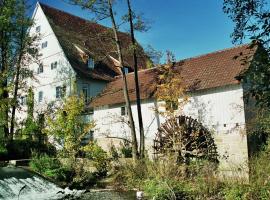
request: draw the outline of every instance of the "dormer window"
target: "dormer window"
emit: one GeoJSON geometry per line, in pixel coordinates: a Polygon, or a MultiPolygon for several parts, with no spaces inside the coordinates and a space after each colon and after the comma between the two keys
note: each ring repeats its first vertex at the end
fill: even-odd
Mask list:
{"type": "Polygon", "coordinates": [[[93,58],[89,58],[87,62],[87,67],[90,69],[94,69],[94,67],[95,63],[93,58]]]}
{"type": "Polygon", "coordinates": [[[129,73],[129,68],[128,67],[124,67],[124,73],[127,74],[129,73]]]}
{"type": "Polygon", "coordinates": [[[37,70],[37,72],[38,74],[43,73],[43,64],[40,64],[37,70]]]}
{"type": "Polygon", "coordinates": [[[37,26],[36,28],[36,32],[40,32],[41,28],[41,26],[37,26]]]}

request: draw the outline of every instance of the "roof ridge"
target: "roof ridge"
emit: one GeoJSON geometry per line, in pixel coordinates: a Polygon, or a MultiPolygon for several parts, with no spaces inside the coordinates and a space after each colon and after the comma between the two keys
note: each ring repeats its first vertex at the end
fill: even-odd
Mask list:
{"type": "Polygon", "coordinates": [[[229,48],[222,49],[207,53],[198,55],[196,56],[182,59],[176,62],[177,63],[188,60],[200,58],[206,56],[215,54],[224,52],[235,49],[240,48],[245,46],[249,46],[250,44],[251,43],[246,43],[244,44],[238,45],[231,47],[227,47],[229,48]]]}
{"type": "MultiPolygon", "coordinates": [[[[145,69],[138,70],[138,73],[140,73],[148,71],[153,70],[159,67],[157,66],[154,67],[145,69]]],[[[118,75],[114,77],[114,80],[122,76],[123,75],[118,75]]],[[[126,75],[129,75],[134,74],[134,72],[131,72],[126,75]]]]}
{"type": "MultiPolygon", "coordinates": [[[[239,48],[250,45],[250,43],[246,43],[246,44],[237,45],[232,47],[227,48],[218,50],[204,54],[199,55],[192,57],[182,59],[175,62],[176,63],[178,63],[184,61],[200,58],[202,57],[211,55],[224,52],[227,51],[239,48]]],[[[142,73],[148,71],[156,69],[161,66],[155,66],[155,67],[150,68],[146,69],[139,70],[138,73],[142,73]]],[[[118,75],[113,78],[116,79],[122,76],[123,75],[118,75]]],[[[134,72],[132,72],[127,75],[135,74],[134,73],[134,72]]],[[[166,64],[164,64],[160,65],[164,65],[166,64]]]]}
{"type": "MultiPolygon", "coordinates": [[[[66,14],[79,19],[85,21],[85,22],[94,24],[104,28],[111,29],[111,28],[104,25],[102,25],[98,23],[92,21],[88,19],[86,19],[84,18],[73,14],[62,10],[51,6],[50,5],[39,2],[38,2],[42,8],[42,6],[49,8],[50,9],[52,9],[62,13],[66,14]]],[[[46,11],[44,14],[46,15],[46,11]]]]}

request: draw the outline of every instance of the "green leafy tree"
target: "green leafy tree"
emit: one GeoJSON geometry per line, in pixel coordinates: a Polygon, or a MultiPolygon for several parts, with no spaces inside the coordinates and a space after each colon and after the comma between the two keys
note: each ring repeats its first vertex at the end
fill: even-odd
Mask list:
{"type": "Polygon", "coordinates": [[[36,61],[39,55],[38,52],[38,36],[29,37],[29,29],[34,23],[27,13],[29,8],[26,0],[1,0],[0,3],[0,133],[4,138],[6,140],[12,141],[13,139],[16,122],[15,118],[16,112],[20,105],[18,104],[19,90],[23,90],[25,87],[25,80],[31,76],[31,72],[28,70],[28,66],[32,63],[36,61]]]}
{"type": "Polygon", "coordinates": [[[78,153],[82,147],[82,141],[84,138],[90,131],[94,126],[94,122],[86,122],[82,116],[84,109],[85,102],[83,98],[76,95],[73,95],[66,98],[60,108],[56,109],[54,113],[47,114],[46,119],[47,123],[44,131],[49,135],[54,137],[54,139],[60,143],[63,143],[63,152],[72,158],[75,158],[78,153]]]}
{"type": "Polygon", "coordinates": [[[35,134],[38,134],[39,130],[39,127],[34,117],[34,93],[31,87],[28,92],[27,101],[27,116],[26,120],[24,124],[23,135],[27,137],[28,139],[32,139],[35,134]]]}
{"type": "MultiPolygon", "coordinates": [[[[247,103],[255,104],[249,112],[254,114],[252,118],[248,122],[248,133],[252,136],[254,136],[261,141],[265,141],[265,136],[269,136],[270,132],[270,114],[269,110],[270,106],[270,33],[270,15],[269,2],[262,0],[224,0],[224,11],[232,20],[235,24],[234,30],[231,36],[234,43],[241,43],[247,39],[253,40],[253,41],[249,48],[255,48],[256,52],[255,56],[251,58],[247,57],[243,59],[243,63],[248,63],[250,67],[241,74],[240,78],[244,86],[244,98],[247,103]]],[[[252,141],[256,141],[254,138],[252,141]]]]}
{"type": "Polygon", "coordinates": [[[266,1],[262,0],[224,0],[224,11],[232,20],[235,24],[234,30],[232,34],[232,38],[234,43],[242,43],[246,39],[250,39],[254,41],[250,48],[254,48],[254,44],[255,45],[259,46],[257,53],[253,59],[247,58],[242,62],[249,62],[252,60],[251,66],[241,77],[243,82],[247,87],[245,96],[247,100],[251,98],[255,99],[257,104],[260,108],[264,109],[265,108],[270,109],[270,87],[269,89],[270,81],[270,58],[269,60],[270,52],[270,14],[269,5],[266,1]]]}

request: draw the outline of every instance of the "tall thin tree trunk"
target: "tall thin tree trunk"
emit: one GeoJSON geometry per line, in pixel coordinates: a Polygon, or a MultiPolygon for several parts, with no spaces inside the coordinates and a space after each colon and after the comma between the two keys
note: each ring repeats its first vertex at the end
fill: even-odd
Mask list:
{"type": "Polygon", "coordinates": [[[8,84],[7,80],[8,66],[8,58],[7,60],[8,54],[8,46],[7,41],[3,41],[8,37],[6,34],[2,29],[0,37],[2,38],[1,49],[1,59],[0,78],[0,101],[2,109],[1,110],[0,117],[1,123],[0,121],[1,126],[0,128],[3,130],[5,138],[8,139],[9,134],[8,121],[8,99],[9,95],[7,89],[8,84]]]}
{"type": "Polygon", "coordinates": [[[127,111],[128,111],[129,123],[131,131],[132,145],[132,151],[133,159],[137,159],[138,157],[138,145],[137,140],[135,127],[133,118],[132,113],[129,95],[128,94],[128,90],[127,81],[126,77],[123,62],[123,58],[120,43],[117,30],[118,31],[115,20],[114,15],[112,8],[112,4],[111,0],[107,0],[109,8],[110,16],[115,39],[116,43],[117,49],[120,65],[121,70],[122,74],[122,78],[124,85],[123,84],[124,95],[126,103],[127,111]]]}
{"type": "Polygon", "coordinates": [[[133,49],[133,53],[134,69],[134,75],[136,91],[136,100],[137,106],[138,118],[140,134],[140,157],[142,158],[144,157],[145,147],[144,130],[142,116],[141,106],[140,91],[138,73],[138,62],[136,50],[136,43],[134,34],[134,30],[132,12],[131,7],[130,0],[127,0],[128,7],[128,11],[130,27],[130,31],[133,49]]]}
{"type": "Polygon", "coordinates": [[[15,123],[15,119],[17,104],[18,95],[19,83],[20,74],[21,66],[21,62],[23,54],[24,45],[24,41],[25,35],[24,27],[22,25],[21,29],[20,38],[20,53],[16,66],[16,71],[15,75],[14,88],[12,104],[11,118],[10,125],[10,141],[14,140],[13,139],[15,123]]]}

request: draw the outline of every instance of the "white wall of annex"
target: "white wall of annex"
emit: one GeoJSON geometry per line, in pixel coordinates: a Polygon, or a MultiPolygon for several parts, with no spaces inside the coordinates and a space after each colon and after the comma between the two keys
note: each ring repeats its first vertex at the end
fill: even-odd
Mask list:
{"type": "MultiPolygon", "coordinates": [[[[248,158],[247,139],[245,133],[245,118],[243,98],[243,90],[241,85],[233,85],[235,86],[230,86],[202,91],[189,95],[189,101],[180,114],[188,115],[201,121],[203,125],[207,127],[213,132],[219,155],[220,155],[221,167],[225,169],[233,165],[244,165],[246,166],[248,158]]],[[[121,116],[121,105],[116,105],[114,106],[107,106],[95,108],[93,117],[96,122],[96,129],[94,135],[95,138],[103,138],[107,136],[120,137],[130,137],[130,132],[126,122],[128,116],[121,116]]],[[[150,153],[152,151],[153,141],[159,123],[163,123],[165,120],[163,117],[156,115],[154,111],[155,105],[153,100],[142,101],[142,110],[143,120],[146,138],[146,144],[150,153]]],[[[138,123],[136,105],[133,103],[132,108],[137,131],[137,137],[139,140],[138,123]]],[[[103,141],[102,145],[106,150],[110,144],[103,141]]]]}

